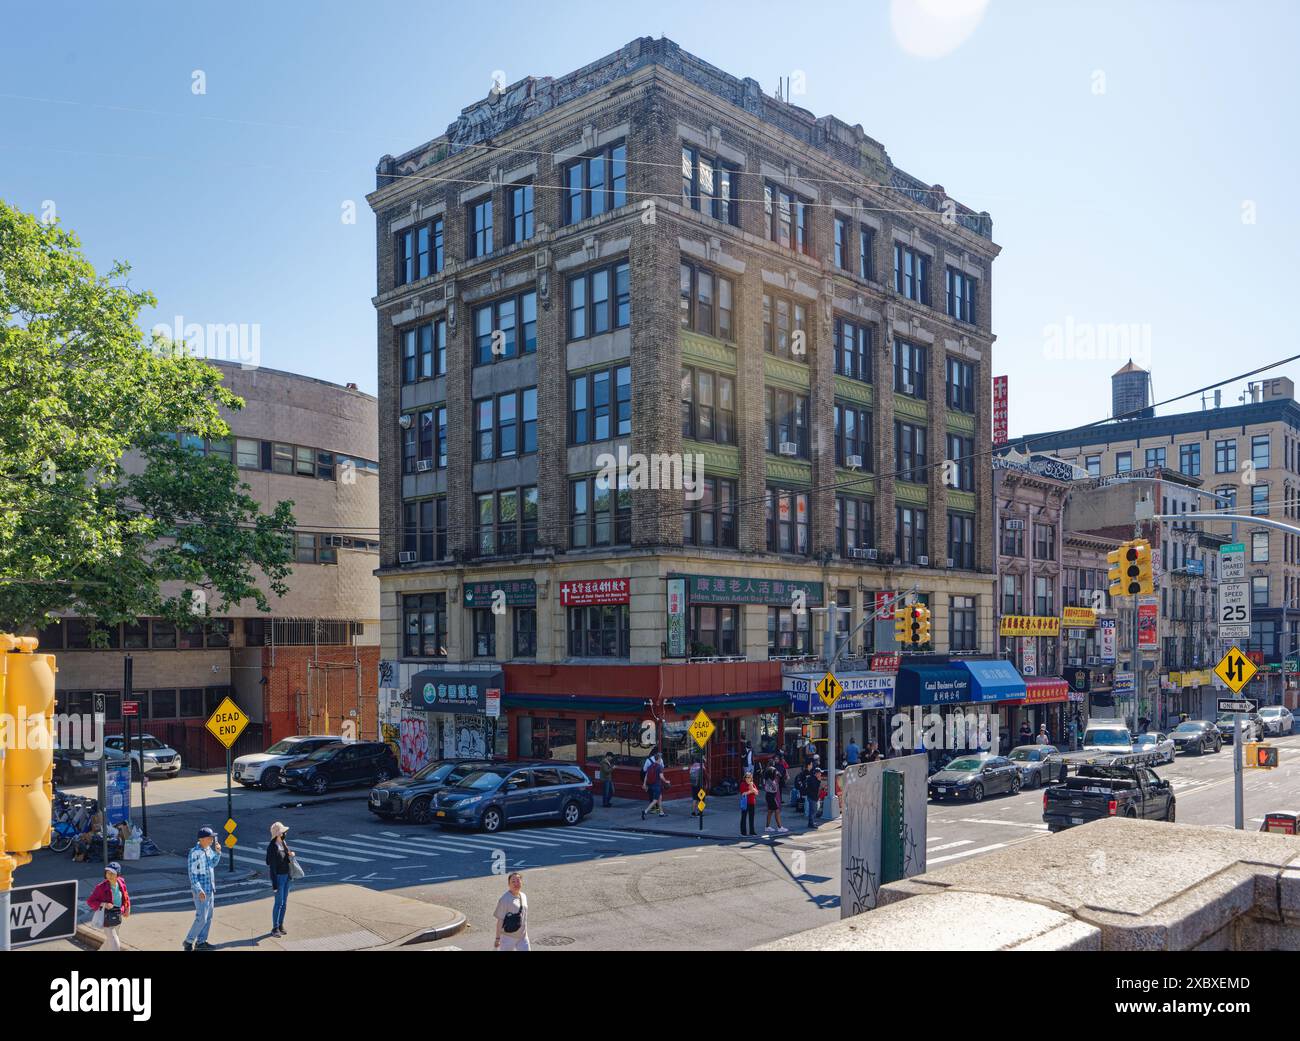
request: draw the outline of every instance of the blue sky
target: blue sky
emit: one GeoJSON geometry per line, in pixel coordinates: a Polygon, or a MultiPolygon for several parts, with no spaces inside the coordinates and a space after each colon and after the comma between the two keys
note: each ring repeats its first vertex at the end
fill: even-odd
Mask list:
{"type": "MultiPolygon", "coordinates": [[[[465,105],[484,96],[497,69],[511,82],[528,74],[562,75],[641,35],[666,35],[713,64],[774,91],[778,76],[802,74],[807,89],[794,102],[863,126],[902,168],[992,216],[1002,255],[994,267],[995,372],[1009,374],[1012,434],[1098,420],[1109,414],[1109,376],[1125,358],[1082,358],[1088,333],[1123,326],[1153,368],[1156,397],[1162,399],[1297,352],[1289,312],[1297,295],[1296,116],[1300,94],[1293,47],[1300,34],[1300,4],[1040,2],[983,0],[906,0],[837,4],[418,4],[375,1],[366,4],[232,3],[188,12],[170,4],[34,4],[7,10],[0,68],[0,198],[37,213],[49,199],[101,269],[118,257],[133,263],[132,282],[160,298],[153,322],[257,323],[263,364],[375,390],[373,223],[364,202],[379,155],[399,153],[442,132],[465,105]],[[945,7],[970,13],[942,56],[921,55],[945,40],[931,23],[915,32],[916,13],[945,7]],[[357,203],[357,224],[339,219],[347,199],[357,203]],[[206,75],[206,95],[191,92],[195,69],[206,75]]],[[[1276,371],[1300,382],[1300,363],[1276,371]]]]}

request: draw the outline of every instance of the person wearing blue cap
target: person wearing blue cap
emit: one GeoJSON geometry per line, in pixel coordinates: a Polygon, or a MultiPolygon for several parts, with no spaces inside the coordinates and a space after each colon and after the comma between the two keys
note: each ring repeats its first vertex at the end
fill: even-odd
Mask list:
{"type": "Polygon", "coordinates": [[[121,951],[118,929],[124,918],[130,915],[130,897],[124,880],[121,876],[121,864],[113,860],[104,870],[104,879],[95,888],[86,902],[94,914],[93,924],[103,929],[105,940],[98,950],[105,951],[121,951]]]}
{"type": "Polygon", "coordinates": [[[191,850],[188,857],[188,871],[196,914],[183,945],[185,951],[197,950],[202,951],[215,949],[207,940],[212,921],[215,899],[215,869],[221,858],[221,845],[214,832],[210,827],[199,828],[196,844],[191,850]]]}

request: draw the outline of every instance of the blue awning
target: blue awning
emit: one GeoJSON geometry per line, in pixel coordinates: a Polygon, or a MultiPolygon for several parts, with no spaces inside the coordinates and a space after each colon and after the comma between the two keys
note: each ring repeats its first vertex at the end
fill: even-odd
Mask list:
{"type": "Polygon", "coordinates": [[[1024,699],[1026,691],[1025,682],[1012,663],[1004,660],[986,660],[982,661],[965,661],[957,663],[971,674],[972,682],[972,692],[968,700],[977,703],[1024,699]]]}
{"type": "Polygon", "coordinates": [[[895,702],[896,706],[957,703],[970,700],[972,676],[968,671],[957,664],[945,665],[903,665],[898,674],[895,702]]]}

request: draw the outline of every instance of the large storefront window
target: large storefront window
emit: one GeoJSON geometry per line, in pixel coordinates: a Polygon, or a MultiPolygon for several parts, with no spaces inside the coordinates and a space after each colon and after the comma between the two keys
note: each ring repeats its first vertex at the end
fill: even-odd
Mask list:
{"type": "Polygon", "coordinates": [[[748,741],[757,753],[773,753],[777,751],[781,735],[778,728],[779,716],[777,712],[766,712],[755,715],[742,717],[738,720],[741,743],[748,741]]]}
{"type": "Polygon", "coordinates": [[[523,716],[518,717],[517,741],[518,753],[521,758],[536,759],[552,759],[577,762],[577,721],[545,717],[523,716]]]}
{"type": "Polygon", "coordinates": [[[568,609],[568,652],[571,657],[606,657],[625,658],[629,656],[629,608],[626,604],[577,607],[568,609]]]}
{"type": "Polygon", "coordinates": [[[599,719],[586,721],[586,762],[598,763],[607,752],[613,754],[617,763],[624,765],[639,765],[654,746],[642,743],[642,738],[654,735],[638,721],[608,720],[599,719]]]}

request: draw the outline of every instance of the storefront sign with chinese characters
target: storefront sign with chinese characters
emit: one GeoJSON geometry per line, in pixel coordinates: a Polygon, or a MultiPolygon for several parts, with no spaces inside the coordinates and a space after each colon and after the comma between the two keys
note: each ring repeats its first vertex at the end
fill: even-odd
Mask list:
{"type": "Polygon", "coordinates": [[[823,583],[815,582],[737,577],[686,575],[689,602],[693,604],[759,604],[789,607],[801,592],[807,605],[821,605],[823,601],[823,583]]]}
{"type": "Polygon", "coordinates": [[[1000,618],[999,631],[1000,636],[1055,636],[1059,634],[1060,619],[1053,616],[1029,616],[1005,615],[1000,618]]]}
{"type": "Polygon", "coordinates": [[[667,632],[668,656],[677,658],[686,657],[687,632],[686,619],[686,584],[684,578],[667,579],[667,632]]]}
{"type": "Polygon", "coordinates": [[[1064,626],[1074,628],[1094,628],[1097,623],[1096,611],[1092,608],[1086,607],[1063,607],[1061,621],[1064,626]]]}
{"type": "Polygon", "coordinates": [[[492,608],[495,591],[500,590],[504,595],[504,606],[533,606],[536,602],[536,585],[533,579],[513,579],[507,580],[465,583],[463,600],[465,608],[492,608]]]}
{"type": "Polygon", "coordinates": [[[560,582],[560,602],[562,606],[616,605],[629,603],[630,580],[626,578],[607,578],[593,580],[560,582]]]}

